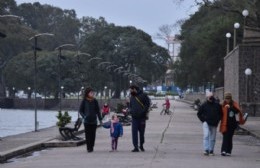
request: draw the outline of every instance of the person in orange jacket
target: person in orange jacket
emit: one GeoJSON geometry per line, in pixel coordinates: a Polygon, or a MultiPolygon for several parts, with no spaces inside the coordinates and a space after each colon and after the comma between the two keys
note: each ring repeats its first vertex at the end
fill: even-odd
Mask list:
{"type": "Polygon", "coordinates": [[[231,156],[231,154],[233,146],[233,137],[235,130],[238,126],[239,124],[242,125],[245,123],[245,118],[244,120],[243,115],[239,107],[239,104],[233,100],[232,99],[232,94],[230,93],[225,93],[224,97],[224,101],[222,105],[222,117],[220,127],[220,131],[223,135],[223,138],[221,150],[221,155],[224,156],[231,156]],[[239,121],[236,120],[236,115],[239,115],[239,121]]]}

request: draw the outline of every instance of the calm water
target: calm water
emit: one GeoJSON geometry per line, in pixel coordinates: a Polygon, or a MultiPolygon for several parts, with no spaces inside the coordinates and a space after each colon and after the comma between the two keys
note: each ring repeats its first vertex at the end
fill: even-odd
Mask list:
{"type": "MultiPolygon", "coordinates": [[[[32,110],[20,110],[4,109],[0,109],[0,137],[6,137],[4,136],[14,135],[22,133],[34,131],[34,111],[32,110]]],[[[57,120],[56,116],[58,112],[54,111],[46,111],[38,110],[37,114],[38,114],[37,121],[38,119],[39,125],[39,129],[50,127],[56,125],[57,120]]],[[[69,112],[69,113],[71,117],[72,115],[72,121],[76,121],[78,113],[74,111],[69,112]]]]}

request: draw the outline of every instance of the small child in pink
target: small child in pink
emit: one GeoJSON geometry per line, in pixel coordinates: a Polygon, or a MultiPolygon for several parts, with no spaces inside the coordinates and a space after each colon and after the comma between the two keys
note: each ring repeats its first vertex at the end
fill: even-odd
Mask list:
{"type": "Polygon", "coordinates": [[[117,151],[118,141],[119,137],[122,137],[123,135],[123,127],[121,123],[120,124],[118,117],[117,119],[117,115],[113,115],[110,122],[106,124],[107,123],[103,124],[104,129],[105,128],[110,128],[111,144],[112,149],[111,152],[117,151]]]}

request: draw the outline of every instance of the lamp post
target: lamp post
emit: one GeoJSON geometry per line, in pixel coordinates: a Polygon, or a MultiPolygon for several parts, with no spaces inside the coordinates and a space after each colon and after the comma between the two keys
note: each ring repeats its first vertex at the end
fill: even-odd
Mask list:
{"type": "Polygon", "coordinates": [[[31,89],[31,87],[29,87],[27,88],[28,92],[28,99],[32,98],[31,97],[30,95],[31,89]]]}
{"type": "Polygon", "coordinates": [[[12,88],[13,92],[13,96],[15,99],[15,92],[16,88],[14,87],[12,88]]]}
{"type": "Polygon", "coordinates": [[[61,86],[60,89],[61,89],[60,92],[61,90],[60,94],[61,98],[60,96],[60,112],[62,108],[62,102],[63,96],[64,86],[61,86]]]}
{"type": "Polygon", "coordinates": [[[104,92],[105,90],[104,96],[106,101],[106,98],[107,86],[104,86],[104,92]]]}
{"type": "Polygon", "coordinates": [[[245,30],[246,22],[246,18],[249,14],[249,11],[246,9],[245,8],[242,12],[242,14],[244,17],[244,28],[245,30]]]}
{"type": "Polygon", "coordinates": [[[233,50],[236,46],[236,35],[237,37],[236,33],[237,35],[236,31],[239,27],[240,29],[240,24],[239,23],[235,23],[234,26],[234,34],[233,41],[234,39],[233,44],[233,50]]]}
{"type": "Polygon", "coordinates": [[[252,74],[252,70],[249,68],[248,67],[245,71],[246,79],[246,102],[248,103],[250,101],[249,96],[249,76],[253,75],[252,74]]]}
{"type": "Polygon", "coordinates": [[[231,33],[226,33],[227,43],[227,49],[226,54],[228,54],[230,49],[230,43],[229,45],[230,41],[229,41],[231,37],[231,33]]]}
{"type": "Polygon", "coordinates": [[[78,72],[80,76],[80,78],[81,86],[83,84],[82,79],[80,68],[80,66],[82,63],[80,61],[80,57],[81,55],[89,57],[92,56],[88,53],[84,53],[77,51],[77,54],[75,56],[77,59],[78,72]]]}
{"type": "Polygon", "coordinates": [[[34,38],[34,48],[33,46],[34,54],[34,101],[35,117],[35,132],[37,131],[37,127],[38,123],[37,118],[37,97],[36,99],[37,91],[37,62],[36,64],[37,56],[37,51],[42,51],[40,50],[42,49],[38,48],[37,43],[38,37],[43,36],[54,36],[54,34],[48,33],[40,33],[35,35],[30,38],[29,39],[29,40],[33,40],[34,38]]]}
{"type": "Polygon", "coordinates": [[[60,99],[59,100],[59,110],[61,113],[61,103],[62,95],[61,91],[62,93],[61,82],[61,56],[62,48],[67,47],[73,47],[76,45],[72,44],[65,44],[61,45],[54,49],[59,51],[58,58],[59,74],[58,79],[59,95],[60,99]]]}
{"type": "MultiPolygon", "coordinates": [[[[20,20],[21,20],[21,17],[20,17],[16,15],[0,15],[0,18],[14,18],[20,20]]],[[[0,31],[0,36],[1,38],[5,38],[6,36],[6,34],[5,34],[1,32],[0,31]]]]}

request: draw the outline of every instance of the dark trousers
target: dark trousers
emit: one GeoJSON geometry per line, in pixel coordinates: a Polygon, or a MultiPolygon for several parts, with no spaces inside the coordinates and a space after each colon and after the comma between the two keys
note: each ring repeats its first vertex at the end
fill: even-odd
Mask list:
{"type": "Polygon", "coordinates": [[[92,151],[94,147],[95,144],[96,132],[97,125],[91,124],[84,124],[85,130],[85,136],[87,148],[88,151],[92,151]]]}
{"type": "Polygon", "coordinates": [[[234,128],[230,129],[230,128],[224,133],[223,134],[223,138],[222,143],[221,152],[225,152],[231,154],[233,146],[233,137],[235,129],[234,128]]]}
{"type": "Polygon", "coordinates": [[[118,136],[117,138],[113,137],[112,138],[111,142],[112,150],[117,150],[118,142],[118,136]]]}
{"type": "Polygon", "coordinates": [[[140,142],[140,146],[142,147],[145,141],[144,135],[145,133],[146,122],[145,119],[132,119],[132,141],[135,148],[138,148],[138,132],[139,134],[140,142]]]}

